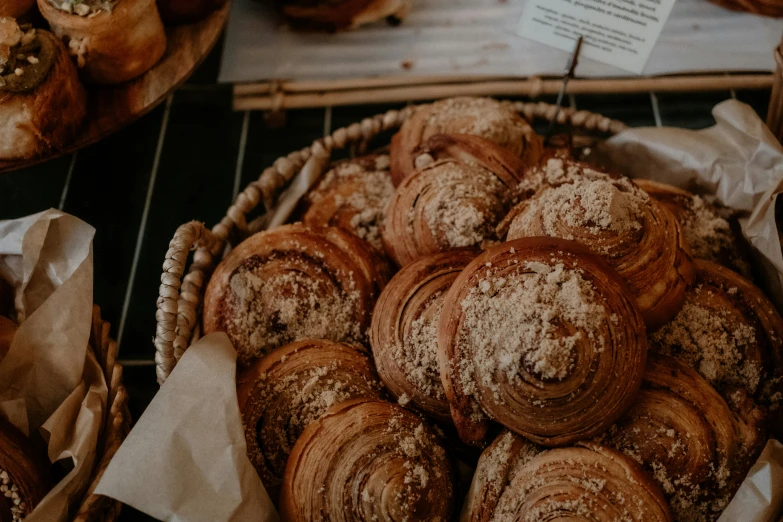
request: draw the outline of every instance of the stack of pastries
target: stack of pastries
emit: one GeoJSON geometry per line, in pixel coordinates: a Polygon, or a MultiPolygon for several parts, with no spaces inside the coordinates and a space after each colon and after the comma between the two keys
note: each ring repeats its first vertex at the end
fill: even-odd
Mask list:
{"type": "Polygon", "coordinates": [[[137,78],[152,68],[163,56],[168,46],[162,16],[166,23],[179,23],[201,18],[227,1],[223,0],[90,0],[36,0],[21,0],[0,0],[0,160],[22,160],[45,155],[63,148],[76,138],[84,123],[90,92],[82,85],[112,85],[121,84],[137,78]],[[32,13],[38,10],[49,27],[36,27],[21,20],[39,20],[32,13]]]}
{"type": "Polygon", "coordinates": [[[781,433],[783,319],[750,279],[740,237],[716,208],[695,195],[653,182],[637,182],[578,161],[562,149],[550,150],[510,104],[482,98],[456,98],[419,107],[394,138],[389,152],[336,163],[304,199],[299,222],[257,233],[238,245],[217,267],[207,286],[203,316],[204,332],[225,331],[238,351],[238,394],[250,459],[286,521],[525,521],[550,520],[716,521],[769,438],[781,433]],[[471,484],[459,482],[457,470],[473,470],[471,484]]]}

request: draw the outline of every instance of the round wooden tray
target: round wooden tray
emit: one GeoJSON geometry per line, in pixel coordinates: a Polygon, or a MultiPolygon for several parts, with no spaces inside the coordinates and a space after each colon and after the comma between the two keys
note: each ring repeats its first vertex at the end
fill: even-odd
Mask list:
{"type": "Polygon", "coordinates": [[[87,116],[82,130],[77,138],[65,148],[48,155],[24,160],[0,161],[0,173],[14,170],[39,163],[70,153],[100,140],[147,113],[164,100],[168,94],[182,84],[194,71],[214,46],[227,20],[230,3],[209,15],[206,19],[191,24],[166,26],[167,50],[161,61],[145,74],[129,82],[114,86],[87,86],[88,98],[87,116]]]}

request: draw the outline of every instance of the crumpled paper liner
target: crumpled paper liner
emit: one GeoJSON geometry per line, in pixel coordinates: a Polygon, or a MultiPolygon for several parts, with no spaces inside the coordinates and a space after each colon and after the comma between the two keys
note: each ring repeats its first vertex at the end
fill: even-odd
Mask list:
{"type": "Polygon", "coordinates": [[[246,446],[236,392],[236,352],[225,333],[214,333],[202,338],[188,349],[114,457],[95,492],[117,499],[161,520],[189,522],[242,521],[275,522],[279,520],[275,509],[246,453],[246,446]]]}
{"type": "Polygon", "coordinates": [[[47,445],[49,459],[53,462],[68,458],[73,467],[25,520],[29,522],[67,521],[69,505],[82,496],[90,480],[108,396],[108,389],[101,367],[88,347],[92,317],[93,258],[92,254],[93,228],[79,219],[54,209],[16,220],[0,221],[0,275],[15,287],[15,305],[19,327],[7,356],[0,363],[0,414],[34,440],[40,437],[47,445]]]}
{"type": "MultiPolygon", "coordinates": [[[[734,99],[719,103],[713,110],[716,126],[697,131],[674,128],[643,128],[628,130],[599,145],[596,155],[599,161],[630,177],[646,178],[713,195],[723,205],[744,213],[739,220],[744,235],[754,249],[758,260],[765,273],[763,288],[776,303],[778,310],[783,310],[783,255],[775,215],[775,206],[778,195],[783,189],[783,148],[752,108],[734,99]]],[[[783,512],[783,446],[777,441],[771,440],[718,522],[776,522],[783,512]]]]}
{"type": "MultiPolygon", "coordinates": [[[[251,520],[276,521],[278,516],[245,453],[245,443],[235,390],[236,354],[224,334],[212,334],[191,345],[115,457],[99,485],[97,492],[127,503],[159,519],[177,521],[251,520]]],[[[611,139],[596,153],[611,161],[617,169],[638,177],[645,177],[685,187],[697,179],[726,204],[745,211],[756,210],[745,222],[745,231],[754,246],[780,268],[774,279],[782,278],[783,264],[774,218],[774,198],[783,179],[783,150],[749,106],[730,101],[715,108],[718,126],[698,132],[667,128],[631,130],[611,139]]],[[[768,470],[780,470],[783,456],[778,441],[771,441],[720,522],[765,522],[780,511],[783,494],[783,473],[768,470]]],[[[303,194],[315,181],[318,173],[309,167],[278,200],[278,207],[259,223],[260,227],[282,223],[303,194]]]]}

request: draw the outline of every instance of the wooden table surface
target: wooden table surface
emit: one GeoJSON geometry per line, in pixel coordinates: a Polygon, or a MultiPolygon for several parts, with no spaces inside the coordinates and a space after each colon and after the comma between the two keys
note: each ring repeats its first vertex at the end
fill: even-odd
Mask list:
{"type": "MultiPolygon", "coordinates": [[[[16,218],[53,207],[69,212],[95,226],[95,302],[102,307],[104,317],[112,323],[112,334],[119,342],[133,417],[137,419],[157,391],[153,362],[154,350],[151,339],[155,331],[155,305],[164,253],[177,226],[194,218],[212,225],[222,217],[239,189],[254,179],[277,157],[304,146],[333,129],[400,105],[347,107],[288,111],[283,129],[270,129],[261,112],[232,112],[230,86],[216,85],[220,44],[190,80],[166,99],[165,103],[122,130],[78,152],[18,171],[0,174],[0,219],[16,218]]],[[[624,121],[631,126],[667,125],[701,129],[715,123],[710,110],[717,102],[733,97],[750,104],[764,117],[769,100],[769,91],[726,92],[700,94],[582,95],[570,98],[569,104],[624,121]]],[[[127,507],[119,520],[126,522],[153,520],[127,507]]]]}

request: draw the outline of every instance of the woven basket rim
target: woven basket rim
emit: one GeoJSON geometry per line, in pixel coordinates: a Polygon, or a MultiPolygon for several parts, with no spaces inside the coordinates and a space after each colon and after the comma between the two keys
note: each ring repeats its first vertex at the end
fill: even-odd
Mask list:
{"type": "MultiPolygon", "coordinates": [[[[276,199],[287,185],[302,169],[309,160],[328,157],[332,151],[342,149],[349,145],[365,144],[382,132],[399,128],[418,105],[412,105],[400,110],[391,110],[336,130],[329,135],[314,141],[312,145],[279,158],[239,194],[221,221],[209,231],[202,222],[194,221],[181,225],[176,231],[165,257],[157,301],[155,345],[156,372],[159,384],[163,384],[189,345],[199,322],[204,288],[215,266],[215,259],[220,260],[227,244],[239,242],[253,232],[257,222],[248,222],[247,215],[262,202],[267,212],[274,208],[276,199]],[[196,250],[186,275],[188,256],[191,250],[196,250]]],[[[628,128],[624,123],[593,112],[562,108],[543,102],[507,102],[513,105],[514,110],[530,120],[555,121],[560,124],[592,133],[616,134],[628,128]]]]}

